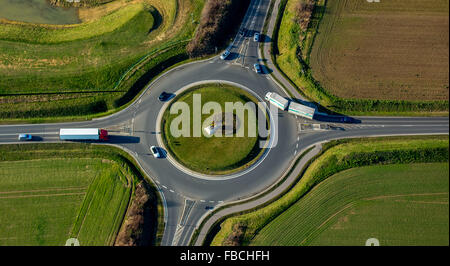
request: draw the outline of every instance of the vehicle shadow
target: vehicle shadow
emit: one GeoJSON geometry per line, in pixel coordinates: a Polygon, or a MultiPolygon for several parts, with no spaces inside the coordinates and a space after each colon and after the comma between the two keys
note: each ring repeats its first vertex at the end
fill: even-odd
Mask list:
{"type": "Polygon", "coordinates": [[[162,102],[167,102],[171,100],[176,97],[176,94],[172,93],[169,93],[165,92],[165,94],[160,95],[159,100],[162,102]]]}
{"type": "Polygon", "coordinates": [[[228,56],[228,57],[223,60],[227,61],[231,61],[236,59],[240,57],[240,54],[235,52],[231,52],[228,56]]]}
{"type": "Polygon", "coordinates": [[[272,42],[272,41],[271,37],[268,36],[264,34],[261,34],[260,37],[260,42],[263,43],[268,43],[272,42]]]}
{"type": "Polygon", "coordinates": [[[164,149],[160,147],[157,147],[158,151],[160,155],[160,159],[164,159],[167,158],[167,151],[164,149]]]}
{"type": "Polygon", "coordinates": [[[321,121],[321,122],[340,123],[358,124],[362,123],[362,121],[349,116],[341,115],[336,115],[318,114],[316,113],[314,116],[314,120],[321,121]]]}
{"type": "Polygon", "coordinates": [[[323,108],[323,107],[318,104],[314,102],[310,102],[295,98],[294,97],[291,101],[316,109],[316,113],[314,115],[313,119],[317,121],[323,122],[338,123],[344,123],[359,124],[363,121],[356,119],[352,117],[337,113],[334,112],[330,114],[327,112],[328,110],[323,108]]]}
{"type": "Polygon", "coordinates": [[[267,67],[266,65],[262,64],[261,63],[261,68],[262,74],[270,74],[274,71],[272,69],[267,67]]]}
{"type": "Polygon", "coordinates": [[[111,135],[110,135],[108,141],[109,143],[118,144],[123,144],[136,143],[140,143],[140,137],[130,136],[111,135]]]}

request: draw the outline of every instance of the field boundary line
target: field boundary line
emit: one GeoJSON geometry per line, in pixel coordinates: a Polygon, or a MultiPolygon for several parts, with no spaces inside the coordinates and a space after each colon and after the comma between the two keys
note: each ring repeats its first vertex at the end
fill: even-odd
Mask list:
{"type": "Polygon", "coordinates": [[[12,196],[0,197],[0,199],[20,198],[24,198],[41,197],[49,197],[64,196],[81,195],[86,194],[86,192],[79,192],[77,193],[69,193],[55,194],[51,194],[33,195],[22,195],[12,196]]]}
{"type": "Polygon", "coordinates": [[[399,197],[418,196],[424,196],[443,195],[447,195],[450,193],[446,192],[438,192],[434,193],[415,193],[409,194],[391,195],[387,195],[374,197],[362,199],[365,200],[369,201],[381,199],[395,198],[399,197]]]}
{"type": "Polygon", "coordinates": [[[46,191],[59,191],[70,190],[87,189],[87,187],[69,187],[67,188],[51,188],[47,189],[31,190],[12,191],[0,191],[0,195],[8,194],[23,193],[43,192],[46,191]]]}

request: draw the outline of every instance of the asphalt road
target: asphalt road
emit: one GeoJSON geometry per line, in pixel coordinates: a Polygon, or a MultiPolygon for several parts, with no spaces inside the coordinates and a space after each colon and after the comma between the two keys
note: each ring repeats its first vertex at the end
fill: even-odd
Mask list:
{"type": "MultiPolygon", "coordinates": [[[[312,122],[332,125],[332,130],[308,132],[299,130],[300,123],[312,123],[281,111],[277,113],[278,119],[277,131],[278,144],[270,150],[262,163],[249,173],[230,180],[206,180],[193,177],[179,170],[166,159],[155,159],[150,154],[149,147],[157,144],[156,120],[163,104],[157,97],[163,92],[175,92],[181,88],[195,82],[208,80],[213,81],[228,81],[238,83],[249,88],[261,98],[269,91],[274,91],[282,95],[287,96],[272,80],[268,74],[256,74],[252,68],[253,63],[262,62],[258,56],[258,44],[253,41],[253,36],[242,36],[238,34],[231,47],[232,53],[228,60],[220,60],[218,56],[209,60],[187,64],[171,70],[150,84],[139,98],[127,108],[111,116],[91,121],[70,123],[0,126],[0,143],[16,143],[18,133],[29,133],[34,135],[37,142],[59,142],[58,133],[60,128],[69,127],[85,128],[90,127],[107,129],[111,136],[110,142],[127,149],[138,161],[142,167],[159,187],[165,202],[166,225],[162,245],[187,245],[194,230],[201,217],[218,205],[249,197],[262,191],[278,180],[289,167],[292,161],[299,152],[309,146],[322,141],[346,137],[374,136],[380,135],[429,134],[448,134],[448,117],[442,118],[360,117],[361,124],[337,124],[318,121],[312,122]]],[[[261,31],[270,0],[253,0],[241,26],[254,31],[261,31]]]]}

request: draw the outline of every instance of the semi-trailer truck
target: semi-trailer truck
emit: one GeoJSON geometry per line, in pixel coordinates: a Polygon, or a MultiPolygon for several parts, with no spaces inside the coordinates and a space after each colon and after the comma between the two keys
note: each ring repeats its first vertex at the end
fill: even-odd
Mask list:
{"type": "Polygon", "coordinates": [[[293,114],[296,115],[304,117],[312,120],[315,113],[315,108],[311,108],[311,107],[294,102],[290,102],[288,110],[288,112],[293,114]]]}
{"type": "Polygon", "coordinates": [[[313,119],[316,109],[311,107],[294,102],[288,100],[274,92],[270,92],[266,94],[265,99],[283,111],[287,109],[289,113],[291,113],[295,115],[304,117],[309,119],[313,119]]]}
{"type": "Polygon", "coordinates": [[[60,140],[101,140],[105,141],[108,140],[108,134],[107,130],[95,128],[68,128],[66,129],[60,129],[60,140]]]}
{"type": "Polygon", "coordinates": [[[268,92],[265,97],[265,99],[278,108],[284,111],[285,110],[286,110],[289,104],[289,101],[276,93],[272,92],[268,92]]]}

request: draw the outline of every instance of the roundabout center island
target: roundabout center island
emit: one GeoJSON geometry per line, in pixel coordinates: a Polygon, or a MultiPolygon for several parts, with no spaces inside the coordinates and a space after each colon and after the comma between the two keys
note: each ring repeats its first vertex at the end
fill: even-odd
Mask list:
{"type": "Polygon", "coordinates": [[[202,175],[215,176],[230,175],[245,170],[255,163],[264,153],[264,147],[260,147],[260,142],[268,139],[260,137],[258,126],[258,115],[266,112],[258,112],[258,102],[257,97],[247,90],[226,84],[213,83],[190,87],[179,93],[167,106],[163,111],[161,122],[161,135],[165,148],[171,157],[188,170],[202,175]]]}

